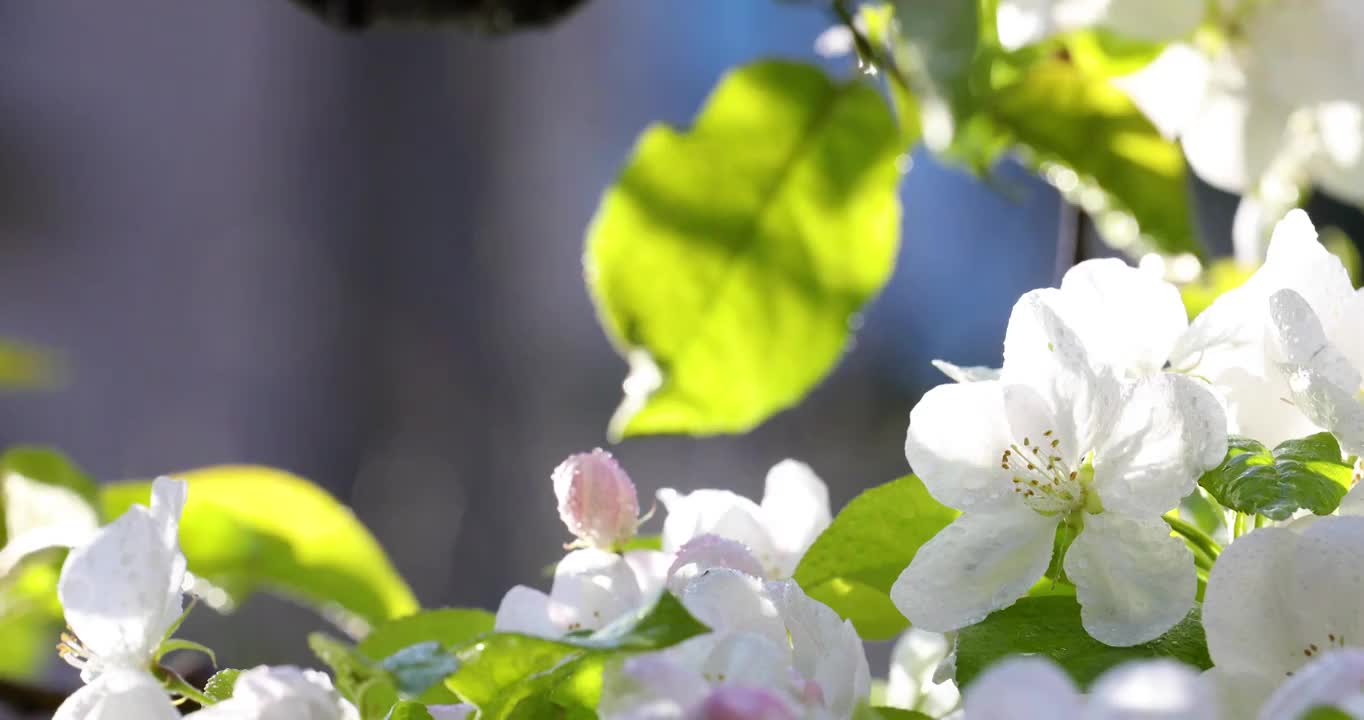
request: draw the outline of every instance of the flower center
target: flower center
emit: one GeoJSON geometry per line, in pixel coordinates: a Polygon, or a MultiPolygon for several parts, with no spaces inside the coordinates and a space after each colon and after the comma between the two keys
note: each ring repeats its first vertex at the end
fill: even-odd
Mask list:
{"type": "Polygon", "coordinates": [[[1053,430],[1043,432],[1040,442],[1028,436],[1023,437],[1022,444],[1013,443],[1001,453],[1001,467],[1012,472],[1013,490],[1028,507],[1043,515],[1066,514],[1083,509],[1094,514],[1103,511],[1097,495],[1090,488],[1093,476],[1092,453],[1083,459],[1079,468],[1072,468],[1065,461],[1065,452],[1053,430]]]}
{"type": "Polygon", "coordinates": [[[75,634],[68,630],[61,633],[59,643],[56,647],[60,658],[77,669],[84,669],[91,661],[93,654],[83,644],[75,634]]]}

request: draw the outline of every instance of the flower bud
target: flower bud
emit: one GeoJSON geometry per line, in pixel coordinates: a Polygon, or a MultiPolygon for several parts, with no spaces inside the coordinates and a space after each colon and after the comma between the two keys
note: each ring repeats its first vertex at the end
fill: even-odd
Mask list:
{"type": "Polygon", "coordinates": [[[796,720],[797,716],[788,703],[772,692],[762,689],[739,686],[723,686],[713,691],[695,714],[697,720],[796,720]]]}
{"type": "Polygon", "coordinates": [[[578,544],[608,550],[633,536],[640,521],[636,490],[628,475],[608,452],[597,448],[591,452],[572,455],[561,463],[553,472],[552,479],[561,519],[572,534],[580,540],[578,544]]]}

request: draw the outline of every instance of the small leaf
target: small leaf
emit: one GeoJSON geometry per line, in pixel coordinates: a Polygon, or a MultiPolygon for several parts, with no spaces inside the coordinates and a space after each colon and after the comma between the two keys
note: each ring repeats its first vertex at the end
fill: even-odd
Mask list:
{"type": "Polygon", "coordinates": [[[374,628],[357,644],[357,649],[367,657],[382,658],[421,642],[434,641],[447,648],[453,648],[493,629],[495,618],[493,614],[481,609],[451,608],[427,610],[386,622],[374,628]]]}
{"type": "Polygon", "coordinates": [[[163,641],[157,648],[155,657],[157,662],[168,653],[183,650],[195,651],[207,655],[213,666],[217,667],[217,660],[215,652],[205,645],[194,641],[182,638],[170,638],[163,641]]]}
{"type": "Polygon", "coordinates": [[[988,666],[1008,656],[1025,653],[1044,656],[1056,661],[1082,687],[1086,687],[1107,669],[1130,660],[1163,657],[1181,661],[1205,670],[1212,666],[1197,608],[1164,635],[1150,642],[1130,647],[1110,647],[1092,638],[1082,627],[1079,604],[1074,597],[1062,596],[1024,597],[1014,605],[991,615],[982,622],[959,631],[957,638],[957,681],[964,688],[988,666]]]}
{"type": "Polygon", "coordinates": [[[917,477],[909,475],[863,492],[846,505],[806,552],[794,574],[794,579],[812,597],[828,605],[842,617],[851,619],[864,639],[889,639],[908,625],[889,598],[890,587],[913,558],[919,548],[960,514],[932,498],[917,477]]]}
{"type": "MultiPolygon", "coordinates": [[[[358,619],[370,625],[417,610],[416,598],[373,537],[350,509],[317,486],[297,476],[278,470],[257,466],[217,466],[174,475],[189,484],[188,500],[180,526],[180,542],[191,572],[225,591],[236,604],[258,589],[271,590],[306,602],[344,620],[358,619]]],[[[108,485],[102,489],[105,516],[116,517],[134,503],[148,503],[150,483],[131,482],[108,485]]]]}
{"type": "Polygon", "coordinates": [[[53,640],[60,630],[62,614],[55,590],[59,568],[56,563],[28,563],[0,584],[0,659],[0,677],[22,680],[32,679],[41,672],[53,655],[53,640]]]}
{"type": "Polygon", "coordinates": [[[242,671],[238,669],[223,669],[214,674],[206,683],[204,687],[204,694],[218,702],[231,698],[237,678],[242,671]]]}
{"type": "Polygon", "coordinates": [[[442,647],[439,642],[432,641],[417,644],[399,651],[383,659],[379,664],[392,678],[400,696],[406,699],[422,699],[429,689],[440,685],[444,678],[457,670],[459,663],[455,656],[442,647]]]}
{"type": "Polygon", "coordinates": [[[733,71],[720,82],[688,132],[657,125],[644,132],[617,183],[605,194],[589,231],[586,246],[586,278],[603,326],[631,367],[626,396],[611,423],[612,436],[670,433],[712,434],[744,432],[798,401],[835,366],[845,347],[854,317],[889,278],[897,252],[900,218],[897,159],[904,147],[886,102],[867,81],[835,82],[814,66],[783,62],[761,62],[733,71]]]}
{"type": "Polygon", "coordinates": [[[675,597],[665,592],[653,606],[625,617],[589,635],[552,640],[513,633],[491,633],[473,642],[458,653],[460,667],[445,682],[463,701],[477,705],[482,720],[543,717],[566,713],[571,717],[595,707],[600,693],[602,667],[608,659],[626,654],[664,649],[708,630],[692,617],[675,597]]]}
{"type": "Polygon", "coordinates": [[[1258,441],[1240,437],[1230,438],[1228,455],[1223,463],[1200,478],[1200,485],[1223,506],[1243,513],[1263,515],[1274,520],[1286,520],[1302,508],[1319,515],[1329,514],[1336,509],[1352,483],[1352,467],[1343,462],[1340,445],[1330,433],[1319,433],[1305,438],[1286,441],[1271,451],[1258,441]]]}
{"type": "Polygon", "coordinates": [[[409,701],[401,701],[395,704],[385,717],[385,720],[432,720],[430,713],[424,705],[420,703],[409,701]]]}
{"type": "Polygon", "coordinates": [[[314,655],[332,671],[335,686],[342,695],[354,702],[358,699],[361,688],[365,683],[382,674],[371,659],[360,653],[347,643],[324,633],[312,633],[307,638],[308,644],[314,655]]]}

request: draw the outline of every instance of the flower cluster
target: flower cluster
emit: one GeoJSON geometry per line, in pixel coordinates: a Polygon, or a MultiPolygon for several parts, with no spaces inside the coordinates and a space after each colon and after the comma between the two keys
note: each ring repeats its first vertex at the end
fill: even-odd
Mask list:
{"type": "MultiPolygon", "coordinates": [[[[1190,322],[1174,285],[1114,259],[1083,262],[1068,272],[1059,288],[1030,291],[1012,308],[1000,369],[943,367],[954,381],[927,392],[911,412],[904,452],[934,511],[952,519],[916,550],[893,584],[870,571],[810,592],[798,582],[813,545],[858,533],[857,520],[831,514],[828,488],[809,466],[790,459],[771,467],[760,502],[723,489],[656,492],[665,517],[657,538],[636,535],[646,520],[634,481],[611,455],[601,449],[568,457],[549,478],[562,522],[571,536],[547,592],[520,584],[505,593],[488,632],[458,647],[409,646],[417,655],[370,668],[380,678],[414,664],[429,676],[419,689],[398,681],[403,700],[433,718],[480,717],[491,701],[480,687],[450,681],[445,694],[468,703],[417,703],[440,680],[478,663],[496,638],[535,642],[563,656],[500,691],[522,697],[595,651],[590,710],[605,720],[846,719],[874,713],[871,671],[862,637],[838,597],[881,592],[881,607],[893,605],[911,625],[896,644],[879,704],[938,718],[1295,718],[1322,706],[1364,717],[1364,489],[1358,486],[1364,449],[1364,292],[1354,289],[1342,264],[1321,246],[1306,215],[1294,211],[1277,226],[1263,268],[1190,322]],[[1118,661],[1079,666],[1063,643],[1029,658],[981,657],[965,641],[1025,597],[1073,595],[1084,642],[1105,644],[1118,661]],[[662,643],[659,628],[623,647],[609,643],[668,602],[696,629],[662,643]],[[1172,659],[1161,636],[1190,622],[1197,627],[1202,670],[1172,659]],[[1271,479],[1248,501],[1207,480],[1230,467],[1271,479]],[[1282,499],[1310,492],[1312,512],[1278,512],[1282,499]],[[1193,502],[1212,510],[1202,527],[1185,516],[1193,502]],[[1255,455],[1245,437],[1290,449],[1255,455]],[[956,684],[966,660],[985,669],[956,684]]],[[[194,584],[177,536],[189,486],[164,477],[154,482],[149,506],[136,505],[104,528],[83,515],[53,533],[25,532],[12,561],[47,544],[70,546],[56,587],[68,626],[58,650],[85,682],[55,713],[60,720],[180,717],[176,702],[198,701],[197,719],[368,720],[373,709],[317,670],[261,666],[238,674],[228,695],[213,698],[161,664],[163,654],[199,645],[172,637],[187,611],[183,597],[194,584]]],[[[855,554],[876,546],[858,539],[848,545],[855,554]]]]}

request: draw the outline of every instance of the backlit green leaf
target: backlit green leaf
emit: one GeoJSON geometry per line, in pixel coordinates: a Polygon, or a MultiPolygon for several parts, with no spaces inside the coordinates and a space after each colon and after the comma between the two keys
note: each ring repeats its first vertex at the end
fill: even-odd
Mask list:
{"type": "Polygon", "coordinates": [[[834,367],[847,341],[854,316],[888,279],[897,250],[900,218],[896,159],[903,147],[887,103],[867,81],[836,82],[811,65],[764,61],[732,72],[722,80],[688,132],[657,125],[644,132],[617,183],[606,192],[587,236],[586,277],[603,325],[631,368],[626,397],[611,424],[613,436],[671,433],[710,434],[744,432],[799,400],[834,367]]]}
{"type": "Polygon", "coordinates": [[[1230,437],[1228,454],[1223,463],[1200,478],[1200,485],[1223,506],[1244,513],[1263,515],[1274,520],[1286,520],[1302,508],[1322,516],[1334,512],[1352,483],[1352,467],[1343,462],[1340,445],[1330,433],[1319,433],[1302,439],[1286,441],[1272,451],[1257,441],[1240,437],[1230,437]]]}
{"type": "Polygon", "coordinates": [[[921,546],[960,514],[931,498],[918,477],[910,475],[863,492],[847,505],[807,551],[793,577],[810,596],[828,605],[842,617],[851,619],[862,637],[869,639],[888,639],[905,628],[908,623],[889,600],[889,589],[921,546]]]}
{"type": "Polygon", "coordinates": [[[1130,647],[1110,647],[1092,638],[1082,627],[1079,604],[1074,597],[1062,596],[1025,597],[1009,608],[994,613],[982,622],[959,631],[957,638],[957,681],[965,688],[988,666],[1008,656],[1026,653],[1047,657],[1057,662],[1081,687],[1086,687],[1107,669],[1130,660],[1163,657],[1181,661],[1204,670],[1212,666],[1197,608],[1167,633],[1154,641],[1130,647]]]}
{"type": "MultiPolygon", "coordinates": [[[[268,590],[302,600],[322,609],[374,623],[416,611],[415,597],[370,533],[346,507],[321,488],[297,476],[261,466],[218,466],[174,475],[189,483],[188,500],[180,527],[180,541],[191,571],[227,592],[235,603],[257,590],[268,590]]],[[[103,504],[106,516],[117,516],[134,503],[148,503],[150,483],[132,481],[103,487],[103,504]]]]}

